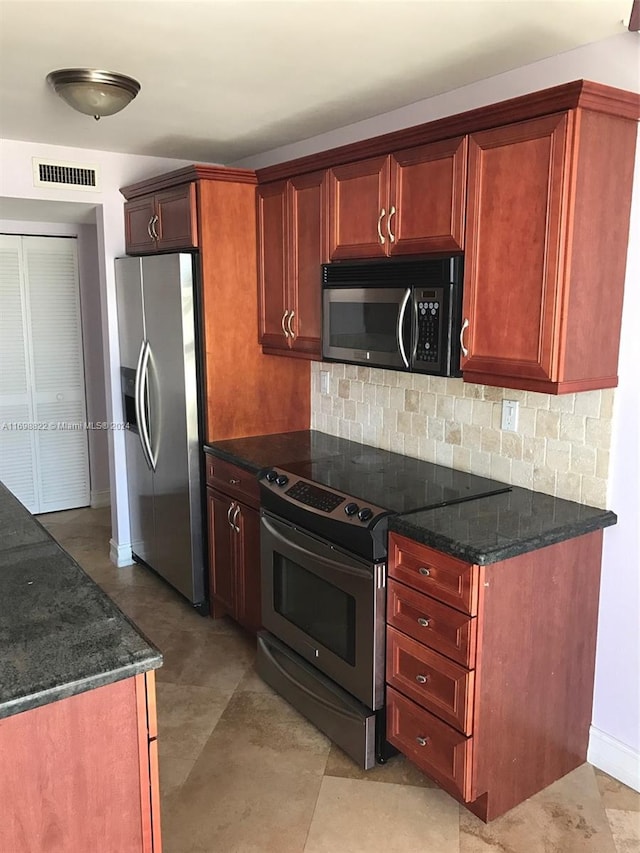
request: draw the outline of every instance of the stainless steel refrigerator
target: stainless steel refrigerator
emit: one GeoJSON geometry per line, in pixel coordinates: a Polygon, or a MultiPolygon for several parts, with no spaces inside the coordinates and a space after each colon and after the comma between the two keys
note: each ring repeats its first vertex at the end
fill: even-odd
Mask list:
{"type": "Polygon", "coordinates": [[[129,428],[125,434],[130,525],[133,558],[156,571],[196,606],[204,611],[206,594],[204,565],[199,422],[199,390],[197,370],[197,302],[195,297],[194,260],[190,254],[116,258],[116,283],[123,405],[129,428]]]}

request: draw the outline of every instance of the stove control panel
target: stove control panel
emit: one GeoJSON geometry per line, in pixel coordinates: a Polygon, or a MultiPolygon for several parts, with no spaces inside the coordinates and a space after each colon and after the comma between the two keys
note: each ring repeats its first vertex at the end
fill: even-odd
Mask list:
{"type": "Polygon", "coordinates": [[[381,514],[386,514],[385,510],[379,507],[361,506],[351,497],[326,488],[318,484],[292,474],[288,474],[278,469],[270,469],[263,472],[260,478],[261,485],[271,492],[279,493],[283,499],[295,504],[301,505],[311,511],[331,517],[337,520],[362,526],[367,525],[375,517],[381,514]]]}

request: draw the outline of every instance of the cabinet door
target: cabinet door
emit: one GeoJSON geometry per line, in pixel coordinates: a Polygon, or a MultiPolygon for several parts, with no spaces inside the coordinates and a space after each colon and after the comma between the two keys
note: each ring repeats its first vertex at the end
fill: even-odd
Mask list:
{"type": "Polygon", "coordinates": [[[242,504],[238,504],[239,512],[234,512],[234,518],[236,526],[239,530],[236,534],[237,606],[236,617],[239,623],[249,630],[255,632],[261,628],[261,580],[260,557],[260,521],[259,512],[242,504]]]}
{"type": "Polygon", "coordinates": [[[236,603],[235,588],[235,534],[229,520],[233,509],[233,502],[227,497],[207,489],[209,548],[209,570],[211,615],[215,618],[226,613],[235,616],[236,603]]]}
{"type": "Polygon", "coordinates": [[[295,313],[288,323],[293,333],[289,343],[293,352],[321,357],[321,264],[328,261],[328,205],[326,171],[295,177],[289,183],[288,203],[289,211],[289,293],[288,306],[295,313]]]}
{"type": "Polygon", "coordinates": [[[390,254],[405,254],[444,251],[460,251],[463,247],[464,213],[467,143],[466,137],[460,137],[394,153],[391,157],[391,180],[390,205],[387,222],[390,254]]]}
{"type": "Polygon", "coordinates": [[[158,236],[157,245],[158,250],[175,250],[198,247],[196,200],[196,187],[195,182],[156,194],[155,199],[155,211],[158,218],[155,226],[155,230],[158,236]]]}
{"type": "Polygon", "coordinates": [[[329,172],[330,206],[330,259],[381,257],[387,255],[389,242],[387,229],[390,157],[383,156],[332,168],[329,172]]]}
{"type": "Polygon", "coordinates": [[[127,253],[132,254],[153,253],[156,249],[156,242],[152,235],[151,224],[155,211],[153,196],[146,196],[125,203],[124,207],[125,225],[125,240],[127,253]]]}
{"type": "Polygon", "coordinates": [[[287,225],[286,208],[287,186],[285,181],[259,186],[257,194],[258,236],[258,252],[259,340],[265,350],[289,350],[289,338],[285,323],[288,318],[285,314],[289,309],[287,290],[287,248],[286,235],[287,225]]]}
{"type": "Polygon", "coordinates": [[[465,378],[479,382],[490,381],[495,377],[508,388],[508,377],[523,379],[554,379],[560,314],[560,282],[564,259],[561,252],[561,223],[564,183],[564,156],[568,127],[567,114],[560,114],[515,124],[472,135],[469,142],[469,169],[464,286],[464,316],[469,325],[463,341],[469,353],[460,359],[465,378]]]}

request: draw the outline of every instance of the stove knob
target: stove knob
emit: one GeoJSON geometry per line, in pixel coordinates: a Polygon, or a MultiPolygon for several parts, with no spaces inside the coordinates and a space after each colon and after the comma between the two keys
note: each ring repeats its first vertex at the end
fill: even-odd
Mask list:
{"type": "Polygon", "coordinates": [[[276,477],[275,481],[278,486],[282,487],[286,485],[289,481],[289,479],[286,475],[282,474],[276,477]]]}
{"type": "Polygon", "coordinates": [[[366,507],[361,509],[358,513],[358,517],[361,522],[366,522],[372,518],[373,514],[372,510],[366,507]]]}
{"type": "Polygon", "coordinates": [[[274,469],[267,471],[266,476],[266,480],[270,483],[271,483],[275,482],[278,476],[277,472],[274,469]]]}
{"type": "Polygon", "coordinates": [[[353,516],[358,512],[359,508],[357,504],[353,502],[348,502],[344,508],[344,511],[347,516],[353,516]]]}

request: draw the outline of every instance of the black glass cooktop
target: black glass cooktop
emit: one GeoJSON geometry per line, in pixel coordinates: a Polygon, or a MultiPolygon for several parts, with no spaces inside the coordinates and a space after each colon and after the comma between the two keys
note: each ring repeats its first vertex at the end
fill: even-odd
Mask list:
{"type": "Polygon", "coordinates": [[[339,447],[316,447],[311,459],[287,464],[286,471],[359,499],[363,502],[383,507],[395,513],[403,513],[421,508],[431,508],[507,491],[511,486],[502,482],[477,476],[399,454],[369,447],[342,439],[339,447]]]}

